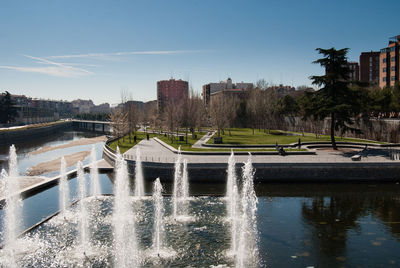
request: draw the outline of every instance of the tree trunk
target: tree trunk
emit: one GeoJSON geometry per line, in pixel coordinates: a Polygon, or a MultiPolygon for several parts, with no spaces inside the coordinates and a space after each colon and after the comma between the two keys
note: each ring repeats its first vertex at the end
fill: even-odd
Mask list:
{"type": "Polygon", "coordinates": [[[336,144],[335,137],[335,122],[334,113],[331,113],[331,129],[330,133],[332,145],[332,147],[335,151],[336,150],[338,149],[336,144]]]}

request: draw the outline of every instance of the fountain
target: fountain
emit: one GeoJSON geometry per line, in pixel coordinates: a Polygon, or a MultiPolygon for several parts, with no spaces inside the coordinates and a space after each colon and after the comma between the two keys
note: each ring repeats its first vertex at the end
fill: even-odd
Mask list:
{"type": "Polygon", "coordinates": [[[187,165],[188,165],[187,160],[188,159],[184,159],[183,164],[183,168],[181,186],[181,198],[183,201],[187,201],[189,198],[189,179],[187,165]]]}
{"type": "Polygon", "coordinates": [[[83,167],[81,161],[79,161],[77,165],[77,177],[79,189],[79,211],[78,209],[79,217],[78,215],[79,223],[79,227],[78,231],[79,241],[81,248],[84,249],[89,246],[89,239],[90,241],[89,232],[89,221],[87,209],[85,200],[87,192],[86,191],[86,181],[85,179],[83,167]]]}
{"type": "Polygon", "coordinates": [[[236,252],[236,267],[257,267],[258,262],[258,250],[257,220],[256,215],[258,199],[255,193],[253,180],[254,178],[254,173],[251,158],[251,154],[244,165],[242,173],[242,178],[241,207],[241,215],[238,224],[238,240],[236,243],[238,249],[236,252]]]}
{"type": "Polygon", "coordinates": [[[164,214],[163,200],[162,191],[162,186],[159,178],[157,178],[153,186],[153,193],[154,215],[154,225],[153,244],[153,248],[156,254],[159,254],[163,245],[164,234],[164,230],[165,228],[163,220],[164,214]]]}
{"type": "Polygon", "coordinates": [[[99,178],[97,163],[95,146],[93,144],[91,152],[90,176],[91,180],[91,196],[98,196],[102,193],[100,185],[99,178]]]}
{"type": "Polygon", "coordinates": [[[188,215],[189,197],[189,181],[187,165],[187,161],[185,158],[182,163],[180,151],[180,146],[178,152],[178,157],[175,163],[174,183],[173,188],[173,218],[177,221],[188,222],[194,219],[188,215]]]}
{"type": "Polygon", "coordinates": [[[114,242],[114,263],[115,267],[136,267],[140,263],[139,260],[138,248],[136,238],[134,216],[132,212],[129,186],[127,167],[126,162],[121,155],[117,147],[116,161],[115,165],[116,173],[115,178],[113,219],[112,219],[114,242]]]}
{"type": "Polygon", "coordinates": [[[240,215],[238,200],[239,202],[239,196],[237,184],[236,167],[236,162],[234,158],[234,153],[232,151],[228,161],[227,179],[226,190],[226,205],[227,213],[228,217],[227,218],[231,225],[231,246],[230,251],[228,255],[235,256],[238,249],[237,247],[239,227],[238,219],[239,221],[238,215],[240,215]]]}
{"type": "Polygon", "coordinates": [[[178,200],[181,196],[181,172],[182,174],[181,167],[181,158],[180,147],[179,145],[178,151],[178,155],[177,159],[175,163],[174,179],[173,190],[173,196],[172,200],[173,204],[173,218],[176,219],[178,214],[178,204],[179,200],[178,200]]]}
{"type": "MultiPolygon", "coordinates": [[[[7,237],[14,237],[13,242],[18,240],[18,250],[7,250],[7,248],[17,248],[10,243],[0,253],[0,266],[47,267],[52,266],[56,267],[87,266],[97,267],[180,266],[195,265],[199,267],[223,266],[250,267],[258,267],[257,229],[256,214],[257,198],[254,191],[253,178],[253,169],[250,157],[243,169],[243,183],[238,184],[235,172],[235,162],[233,152],[229,160],[226,197],[227,205],[218,197],[212,196],[189,198],[188,162],[179,153],[175,165],[173,198],[164,198],[162,194],[163,188],[158,178],[154,183],[152,199],[137,199],[131,196],[127,164],[117,148],[115,167],[114,197],[105,196],[100,198],[87,197],[87,191],[95,195],[96,177],[95,158],[92,153],[90,183],[92,189],[88,191],[82,163],[77,164],[78,203],[69,205],[69,193],[65,160],[61,160],[60,179],[60,214],[49,220],[17,240],[18,231],[7,230],[7,237]],[[230,224],[226,224],[223,217],[225,206],[230,224]],[[189,201],[192,208],[190,217],[188,215],[189,201]],[[165,209],[168,205],[172,205],[172,210],[165,209]],[[193,224],[178,224],[189,221],[193,224]],[[224,244],[230,237],[232,242],[224,244]],[[232,256],[226,254],[227,249],[232,256]]],[[[10,161],[10,171],[15,177],[16,165],[16,161],[10,161]]],[[[2,176],[7,182],[11,177],[2,171],[2,176]]],[[[7,188],[6,192],[15,193],[7,188]]]]}
{"type": "Polygon", "coordinates": [[[154,220],[153,243],[151,248],[150,257],[155,258],[157,263],[162,259],[170,258],[176,254],[172,249],[168,249],[164,244],[165,234],[165,228],[164,215],[165,211],[164,206],[164,202],[162,194],[163,188],[158,177],[153,184],[153,194],[152,198],[154,210],[154,220]]]}
{"type": "Polygon", "coordinates": [[[9,170],[8,175],[3,169],[2,175],[4,182],[4,190],[6,201],[4,220],[4,250],[3,254],[7,256],[6,261],[7,259],[6,266],[13,267],[17,267],[17,252],[19,248],[18,243],[18,237],[20,233],[22,224],[21,220],[22,218],[22,202],[19,191],[19,176],[18,171],[16,150],[14,145],[11,145],[9,153],[9,170]]]}
{"type": "Polygon", "coordinates": [[[144,185],[143,174],[141,162],[140,150],[138,146],[136,153],[135,173],[135,188],[134,193],[135,197],[137,197],[141,198],[145,196],[144,185]]]}
{"type": "Polygon", "coordinates": [[[61,160],[60,174],[59,187],[59,205],[60,213],[64,213],[67,209],[69,205],[69,194],[70,196],[69,189],[68,180],[66,172],[66,163],[64,158],[62,155],[61,160]]]}
{"type": "Polygon", "coordinates": [[[234,190],[235,185],[236,187],[236,193],[237,191],[237,185],[236,166],[236,162],[234,158],[234,154],[232,149],[228,162],[227,178],[226,191],[227,207],[228,217],[233,220],[233,216],[234,212],[236,215],[235,210],[237,205],[234,199],[235,195],[234,190]]]}

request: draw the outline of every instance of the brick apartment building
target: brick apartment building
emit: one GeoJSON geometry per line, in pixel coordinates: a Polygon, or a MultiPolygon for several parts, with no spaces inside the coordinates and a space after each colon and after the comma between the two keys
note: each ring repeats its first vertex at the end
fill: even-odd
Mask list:
{"type": "Polygon", "coordinates": [[[170,80],[166,80],[158,81],[157,84],[157,108],[160,113],[163,109],[164,109],[166,104],[169,102],[177,103],[183,99],[188,97],[189,93],[188,91],[189,85],[187,81],[180,80],[182,79],[176,80],[171,78],[170,80]]]}
{"type": "Polygon", "coordinates": [[[359,66],[358,62],[348,62],[348,66],[350,71],[349,72],[349,80],[352,81],[359,81],[359,66]]]}
{"type": "Polygon", "coordinates": [[[399,56],[400,52],[400,35],[398,35],[389,39],[388,47],[381,49],[380,54],[380,73],[379,86],[382,88],[389,86],[394,86],[399,80],[400,74],[399,63],[400,65],[400,60],[399,56]]]}
{"type": "Polygon", "coordinates": [[[373,51],[369,52],[362,52],[359,59],[360,64],[359,65],[360,73],[359,78],[361,82],[367,82],[371,84],[377,85],[379,82],[379,80],[380,52],[376,52],[373,51]]]}

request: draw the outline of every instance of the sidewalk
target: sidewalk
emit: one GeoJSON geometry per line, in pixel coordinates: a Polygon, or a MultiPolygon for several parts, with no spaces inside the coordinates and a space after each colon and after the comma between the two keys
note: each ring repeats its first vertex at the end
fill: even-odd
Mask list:
{"type": "MultiPolygon", "coordinates": [[[[324,163],[346,163],[353,162],[350,158],[352,154],[345,151],[334,151],[328,148],[327,149],[317,150],[315,155],[289,155],[285,156],[275,155],[252,155],[252,163],[324,163]]],[[[174,163],[177,158],[177,154],[166,148],[153,139],[148,140],[143,140],[124,154],[125,158],[135,161],[137,148],[140,148],[141,156],[141,160],[145,162],[174,163]]],[[[229,155],[182,155],[182,159],[187,159],[189,163],[227,163],[228,161],[229,155]]],[[[388,163],[393,163],[398,161],[391,160],[387,157],[375,153],[375,154],[362,158],[361,162],[388,163]]],[[[237,163],[248,161],[248,156],[244,155],[236,155],[235,158],[237,163]]]]}

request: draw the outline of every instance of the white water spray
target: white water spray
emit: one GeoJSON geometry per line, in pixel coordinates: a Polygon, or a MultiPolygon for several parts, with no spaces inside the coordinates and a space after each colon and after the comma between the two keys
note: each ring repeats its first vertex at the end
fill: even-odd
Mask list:
{"type": "Polygon", "coordinates": [[[254,178],[254,172],[251,160],[251,155],[250,155],[247,162],[244,164],[242,176],[243,182],[241,197],[241,215],[239,225],[239,236],[237,245],[238,249],[236,252],[236,267],[257,267],[259,262],[258,245],[258,239],[257,220],[256,215],[258,199],[255,193],[253,180],[254,178]]]}
{"type": "Polygon", "coordinates": [[[173,187],[173,196],[172,200],[173,204],[173,215],[174,219],[176,219],[178,214],[178,205],[179,199],[181,195],[181,179],[182,175],[181,164],[181,159],[180,146],[178,149],[178,155],[177,159],[175,163],[174,182],[173,187]]]}
{"type": "Polygon", "coordinates": [[[4,187],[4,191],[6,199],[5,213],[4,218],[4,233],[5,249],[10,256],[8,265],[11,267],[17,267],[17,258],[14,251],[19,250],[17,240],[18,236],[21,230],[22,222],[22,202],[19,191],[19,175],[18,171],[16,150],[14,145],[10,146],[9,159],[9,171],[8,175],[3,169],[2,176],[5,181],[4,187]]]}
{"type": "Polygon", "coordinates": [[[79,217],[79,227],[78,231],[79,237],[79,241],[82,248],[88,247],[90,242],[89,231],[89,217],[86,204],[86,194],[87,196],[86,187],[86,181],[85,179],[83,167],[81,162],[80,160],[77,164],[77,176],[79,191],[79,211],[78,209],[79,217]]]}
{"type": "Polygon", "coordinates": [[[139,147],[138,146],[136,153],[135,173],[135,186],[134,195],[137,197],[143,197],[145,196],[144,185],[143,173],[141,161],[141,156],[139,147]]]}
{"type": "Polygon", "coordinates": [[[117,146],[116,162],[115,167],[116,172],[115,175],[114,202],[113,219],[114,247],[114,267],[137,267],[139,263],[139,257],[136,237],[134,217],[132,211],[129,193],[130,194],[127,167],[126,162],[121,155],[117,146]]]}
{"type": "Polygon", "coordinates": [[[163,217],[164,219],[164,211],[162,191],[163,189],[159,178],[157,178],[153,186],[153,193],[154,217],[154,224],[153,245],[154,253],[159,255],[163,246],[164,234],[165,229],[164,222],[163,217]]]}
{"type": "Polygon", "coordinates": [[[90,176],[91,180],[91,196],[100,196],[102,192],[99,180],[99,177],[97,163],[95,146],[93,144],[91,152],[90,176]]]}
{"type": "Polygon", "coordinates": [[[62,155],[61,160],[60,172],[59,189],[59,208],[61,213],[63,213],[67,210],[69,202],[69,195],[70,197],[68,181],[66,171],[66,163],[64,158],[62,155]]]}
{"type": "Polygon", "coordinates": [[[235,212],[234,210],[236,209],[237,205],[235,201],[237,201],[238,200],[233,200],[234,196],[234,188],[236,185],[236,195],[238,194],[237,191],[237,185],[236,166],[236,162],[235,160],[233,151],[232,151],[228,161],[227,180],[226,191],[227,207],[228,217],[232,219],[235,212]]]}

